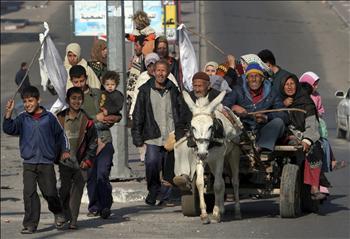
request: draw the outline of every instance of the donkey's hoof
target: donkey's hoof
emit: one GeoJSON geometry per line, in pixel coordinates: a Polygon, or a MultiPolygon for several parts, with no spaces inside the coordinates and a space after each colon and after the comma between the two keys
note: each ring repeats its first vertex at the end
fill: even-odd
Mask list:
{"type": "Polygon", "coordinates": [[[204,216],[201,215],[200,217],[202,224],[210,224],[210,220],[208,216],[209,215],[204,215],[204,216]]]}

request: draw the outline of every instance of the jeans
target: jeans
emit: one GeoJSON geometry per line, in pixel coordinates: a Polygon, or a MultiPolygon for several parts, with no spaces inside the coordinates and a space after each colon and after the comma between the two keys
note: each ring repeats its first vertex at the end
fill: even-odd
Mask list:
{"type": "Polygon", "coordinates": [[[110,209],[112,205],[113,201],[112,192],[112,187],[109,180],[110,172],[113,165],[113,159],[114,149],[112,143],[107,143],[105,146],[97,156],[94,163],[92,168],[88,170],[88,175],[87,188],[89,200],[88,210],[91,212],[99,212],[106,208],[110,209]]]}
{"type": "MultiPolygon", "coordinates": [[[[166,151],[164,147],[155,145],[147,144],[147,148],[145,158],[146,178],[147,184],[147,188],[149,192],[149,197],[151,201],[155,201],[159,193],[161,193],[161,201],[166,200],[169,198],[171,191],[167,187],[161,186],[160,175],[161,170],[169,155],[168,151],[166,151]]],[[[173,165],[170,171],[168,167],[169,165],[171,168],[171,164],[166,164],[168,165],[166,170],[163,171],[163,176],[166,180],[170,180],[173,176],[173,165]]]]}

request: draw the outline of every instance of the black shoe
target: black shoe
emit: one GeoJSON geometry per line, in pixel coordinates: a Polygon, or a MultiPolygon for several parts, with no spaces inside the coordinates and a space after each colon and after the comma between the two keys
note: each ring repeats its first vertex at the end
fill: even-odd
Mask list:
{"type": "Polygon", "coordinates": [[[99,212],[88,212],[87,215],[87,217],[98,217],[100,215],[99,212]]]}
{"type": "Polygon", "coordinates": [[[55,214],[55,225],[57,229],[59,229],[63,228],[66,221],[65,216],[62,214],[55,214]]]}
{"type": "Polygon", "coordinates": [[[145,203],[151,206],[154,206],[156,203],[156,199],[152,196],[150,195],[152,194],[148,194],[145,200],[145,203]]]}
{"type": "Polygon", "coordinates": [[[106,219],[110,216],[111,212],[112,211],[108,208],[104,208],[101,212],[100,214],[101,218],[106,219]]]}
{"type": "Polygon", "coordinates": [[[21,230],[21,234],[32,234],[36,232],[37,228],[35,227],[25,227],[21,230]]]}

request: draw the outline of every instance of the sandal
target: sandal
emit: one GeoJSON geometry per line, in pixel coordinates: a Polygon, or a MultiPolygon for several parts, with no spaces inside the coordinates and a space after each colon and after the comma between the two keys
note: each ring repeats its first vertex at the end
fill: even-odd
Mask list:
{"type": "Polygon", "coordinates": [[[326,195],[320,192],[314,192],[316,193],[311,193],[311,199],[314,200],[324,200],[326,197],[326,195]]]}
{"type": "Polygon", "coordinates": [[[347,166],[347,163],[343,160],[339,161],[335,161],[335,163],[334,165],[332,161],[332,171],[337,170],[343,168],[347,166]]]}

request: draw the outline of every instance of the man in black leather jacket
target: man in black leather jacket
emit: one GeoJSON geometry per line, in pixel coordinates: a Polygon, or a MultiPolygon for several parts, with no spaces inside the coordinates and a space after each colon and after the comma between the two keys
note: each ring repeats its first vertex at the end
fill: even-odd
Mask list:
{"type": "MultiPolygon", "coordinates": [[[[168,152],[163,146],[169,134],[174,130],[180,119],[180,110],[183,100],[176,86],[167,78],[170,72],[168,63],[164,60],[159,60],[155,65],[155,76],[139,88],[139,92],[133,113],[133,125],[131,131],[133,142],[136,147],[140,147],[145,144],[147,145],[145,162],[147,186],[149,192],[145,202],[150,205],[155,205],[157,197],[161,189],[160,172],[162,165],[173,152],[168,152]]],[[[166,200],[166,198],[161,198],[161,204],[163,199],[166,200]]]]}

